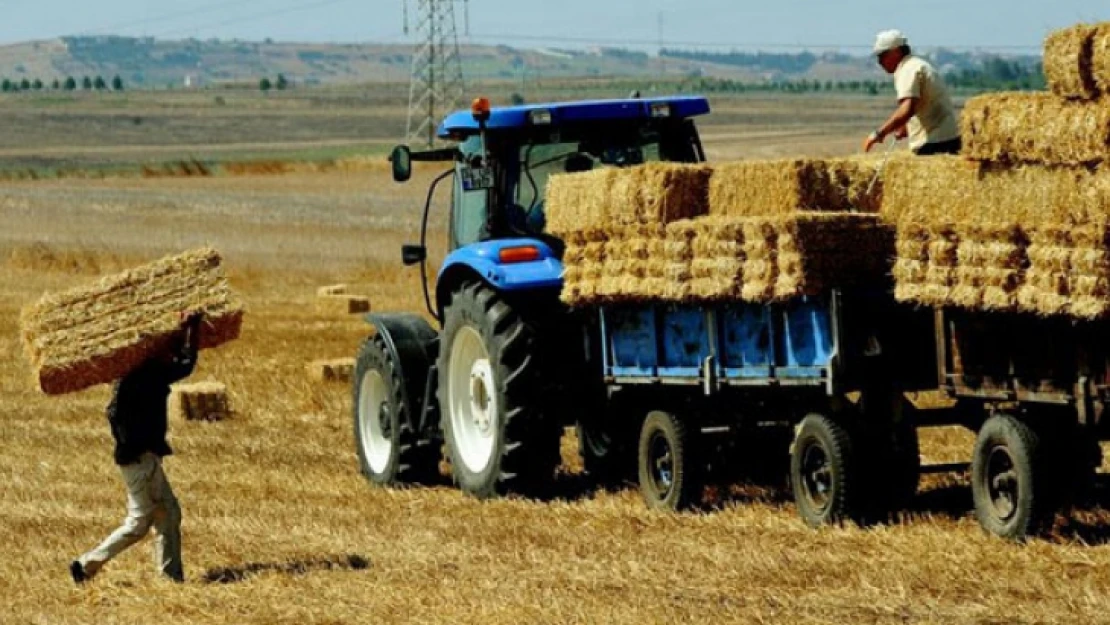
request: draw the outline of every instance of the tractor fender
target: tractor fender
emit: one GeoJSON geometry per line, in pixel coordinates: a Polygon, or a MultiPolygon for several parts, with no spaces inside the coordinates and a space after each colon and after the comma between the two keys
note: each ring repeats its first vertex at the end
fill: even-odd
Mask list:
{"type": "Polygon", "coordinates": [[[436,300],[440,312],[446,307],[455,289],[462,283],[474,280],[485,282],[497,291],[508,293],[544,289],[562,289],[564,266],[550,245],[537,239],[519,238],[487,241],[459,248],[447,256],[438,274],[436,290],[436,300]],[[537,259],[524,262],[504,262],[501,258],[502,249],[532,247],[538,251],[537,259]]]}
{"type": "Polygon", "coordinates": [[[437,357],[439,334],[422,316],[406,313],[367,314],[364,318],[383,340],[392,358],[398,373],[403,381],[402,398],[414,432],[424,433],[438,424],[438,416],[429,404],[434,402],[435,393],[434,366],[437,357]]]}

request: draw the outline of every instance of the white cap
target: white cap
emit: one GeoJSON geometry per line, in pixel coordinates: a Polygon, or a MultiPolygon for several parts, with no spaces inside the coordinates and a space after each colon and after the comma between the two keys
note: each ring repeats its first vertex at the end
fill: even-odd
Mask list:
{"type": "Polygon", "coordinates": [[[908,41],[901,31],[894,29],[883,31],[878,33],[873,47],[873,53],[878,54],[907,45],[908,41]]]}

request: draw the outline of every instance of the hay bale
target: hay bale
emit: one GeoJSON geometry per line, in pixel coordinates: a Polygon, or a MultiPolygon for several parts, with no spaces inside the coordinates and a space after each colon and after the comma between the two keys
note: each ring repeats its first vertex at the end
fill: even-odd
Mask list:
{"type": "Polygon", "coordinates": [[[961,131],[963,142],[963,155],[975,160],[1070,165],[1100,163],[1110,155],[1110,107],[1102,102],[1062,100],[1048,93],[998,93],[979,96],[966,101],[961,118],[961,131]]]}
{"type": "Polygon", "coordinates": [[[558,236],[581,230],[606,231],[613,228],[638,225],[661,226],[679,220],[704,215],[708,210],[708,189],[711,170],[708,166],[673,163],[648,163],[637,167],[604,169],[572,174],[553,175],[548,182],[545,199],[545,212],[548,230],[558,236]]]}
{"type": "Polygon", "coordinates": [[[348,285],[344,284],[332,285],[322,286],[317,289],[317,296],[322,297],[338,295],[343,295],[348,293],[348,285]]]}
{"type": "Polygon", "coordinates": [[[788,299],[803,295],[817,295],[830,289],[862,285],[883,284],[891,272],[894,255],[895,233],[893,228],[882,223],[879,216],[855,213],[813,213],[796,215],[778,222],[776,263],[777,269],[773,295],[777,299],[788,299]]]}
{"type": "Polygon", "coordinates": [[[764,217],[801,211],[846,212],[856,210],[877,213],[883,185],[878,183],[871,185],[878,171],[876,160],[856,157],[843,159],[805,159],[753,160],[722,164],[715,167],[709,189],[709,214],[716,216],[743,217],[764,217]]]}
{"type": "Polygon", "coordinates": [[[1098,92],[1092,72],[1092,46],[1095,28],[1086,24],[1079,24],[1051,32],[1044,41],[1044,72],[1048,88],[1057,96],[1065,98],[1082,99],[1093,99],[1098,92]]]}
{"type": "Polygon", "coordinates": [[[339,295],[326,295],[318,296],[316,300],[316,309],[318,313],[331,316],[337,316],[353,314],[368,313],[371,309],[370,301],[366,297],[348,294],[343,294],[339,295]]]}
{"type": "Polygon", "coordinates": [[[1091,73],[1097,90],[1103,94],[1110,94],[1110,23],[1101,23],[1096,26],[1091,39],[1091,73]]]}
{"type": "Polygon", "coordinates": [[[22,338],[40,389],[49,394],[69,393],[120,378],[166,348],[181,329],[180,312],[199,311],[205,315],[201,328],[200,347],[216,347],[239,336],[244,311],[242,304],[231,290],[220,266],[221,257],[214,249],[204,248],[160,260],[65,292],[45,295],[21,312],[22,338]]]}
{"type": "Polygon", "coordinates": [[[167,406],[170,418],[192,421],[220,421],[225,420],[231,416],[230,404],[226,387],[223,383],[210,381],[198,383],[177,384],[172,387],[167,406]]]}
{"type": "Polygon", "coordinates": [[[306,369],[309,379],[315,382],[349,382],[353,379],[355,364],[355,358],[342,358],[326,360],[316,360],[306,364],[306,369]]]}

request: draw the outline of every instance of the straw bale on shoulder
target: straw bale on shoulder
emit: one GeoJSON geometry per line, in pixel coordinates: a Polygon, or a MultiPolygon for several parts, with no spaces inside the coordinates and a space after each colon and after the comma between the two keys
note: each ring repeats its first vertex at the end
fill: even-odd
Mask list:
{"type": "Polygon", "coordinates": [[[113,381],[125,375],[167,347],[181,329],[180,312],[199,311],[205,314],[201,328],[200,347],[215,347],[238,337],[244,312],[241,301],[232,291],[220,267],[221,257],[214,249],[204,248],[164,259],[104,278],[93,284],[58,293],[47,294],[21,312],[21,331],[25,349],[30,358],[39,388],[49,394],[62,394],[113,381]]]}

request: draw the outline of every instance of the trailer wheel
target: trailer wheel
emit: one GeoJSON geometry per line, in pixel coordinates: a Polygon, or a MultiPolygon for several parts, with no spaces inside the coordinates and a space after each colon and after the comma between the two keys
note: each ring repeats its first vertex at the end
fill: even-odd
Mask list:
{"type": "Polygon", "coordinates": [[[700,501],[703,486],[701,473],[695,459],[696,455],[694,436],[677,416],[669,412],[653,411],[645,419],[640,433],[638,449],[638,477],[641,494],[648,507],[652,509],[676,511],[689,508],[700,501]]]}
{"type": "Polygon", "coordinates": [[[823,415],[811,414],[802,421],[798,429],[791,452],[791,484],[798,510],[804,521],[812,527],[841,522],[858,517],[859,484],[853,440],[848,430],[837,422],[823,415]]]}
{"type": "Polygon", "coordinates": [[[458,290],[445,310],[441,346],[438,360],[439,394],[443,428],[454,478],[462,490],[480,498],[487,498],[513,491],[538,490],[553,483],[555,468],[560,460],[559,449],[560,429],[543,414],[544,399],[539,390],[535,329],[497,293],[484,285],[471,283],[458,290]]]}
{"type": "Polygon", "coordinates": [[[354,436],[361,471],[372,483],[385,486],[428,481],[436,476],[439,455],[436,446],[420,440],[416,433],[412,431],[403,396],[403,383],[383,339],[377,335],[363,342],[357,356],[353,393],[354,436]]]}
{"type": "Polygon", "coordinates": [[[983,528],[998,536],[1015,540],[1021,540],[1039,531],[1053,512],[1043,459],[1046,451],[1038,434],[1030,425],[1010,415],[996,415],[986,420],[979,432],[972,461],[972,489],[976,515],[983,528]]]}

